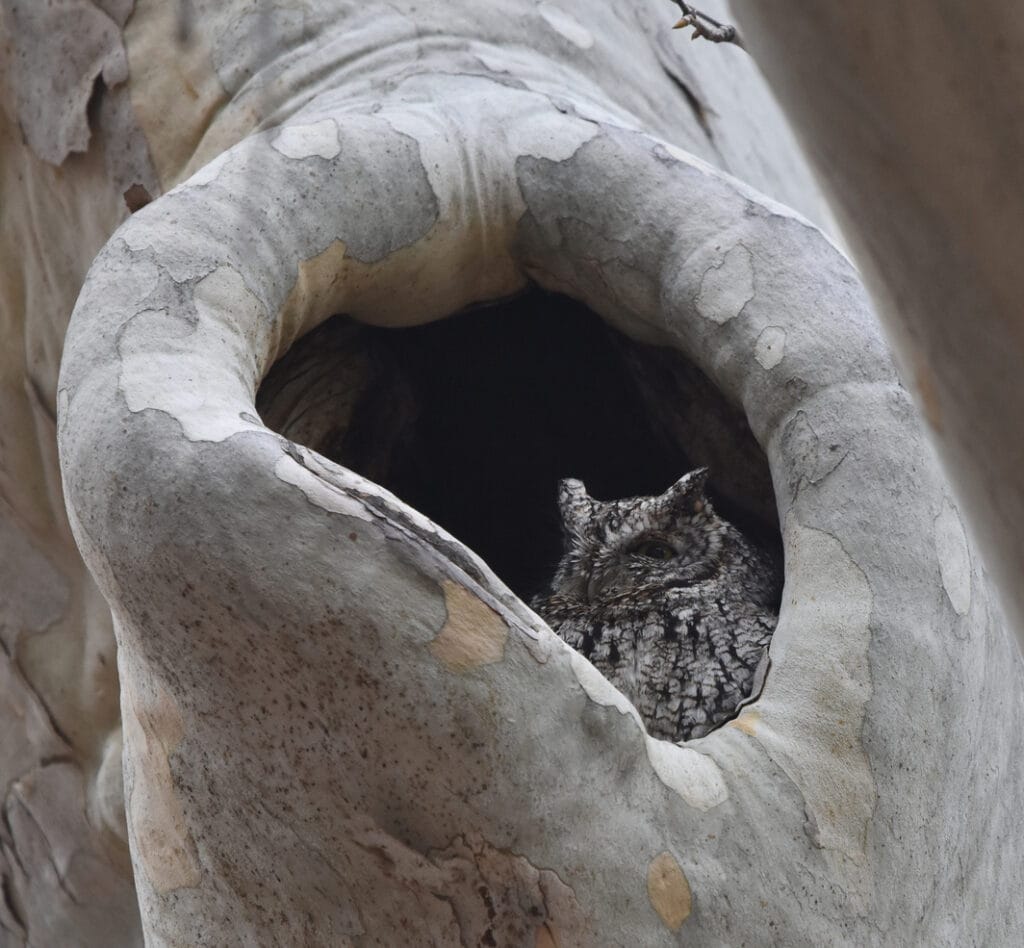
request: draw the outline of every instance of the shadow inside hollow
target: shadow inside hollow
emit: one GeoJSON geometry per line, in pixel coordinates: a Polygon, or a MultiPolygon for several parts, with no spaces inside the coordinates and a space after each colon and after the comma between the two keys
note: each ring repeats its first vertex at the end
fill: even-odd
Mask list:
{"type": "Polygon", "coordinates": [[[268,425],[385,486],[469,545],[524,599],[550,579],[562,547],[555,498],[559,478],[582,478],[591,494],[601,499],[660,493],[687,470],[712,463],[712,498],[722,513],[769,546],[778,546],[778,533],[763,496],[745,499],[743,492],[771,495],[766,463],[736,409],[726,406],[709,382],[673,352],[635,343],[608,327],[585,307],[564,297],[534,292],[415,328],[396,330],[362,326],[337,316],[301,340],[271,371],[260,391],[257,407],[268,425]],[[715,491],[715,478],[727,473],[730,490],[715,491]],[[738,451],[720,449],[730,439],[744,442],[738,451]],[[736,465],[758,469],[737,478],[736,465]]]}

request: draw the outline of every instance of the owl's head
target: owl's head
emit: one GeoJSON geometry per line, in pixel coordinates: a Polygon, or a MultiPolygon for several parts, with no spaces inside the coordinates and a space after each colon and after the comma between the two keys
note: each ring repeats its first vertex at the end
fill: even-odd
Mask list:
{"type": "Polygon", "coordinates": [[[702,468],[686,474],[661,495],[602,502],[590,496],[581,480],[565,479],[559,485],[559,502],[566,547],[559,579],[564,590],[591,599],[613,590],[635,588],[638,583],[670,583],[677,586],[696,583],[714,574],[720,566],[720,555],[727,546],[726,536],[735,529],[717,516],[705,494],[708,469],[702,468]]]}

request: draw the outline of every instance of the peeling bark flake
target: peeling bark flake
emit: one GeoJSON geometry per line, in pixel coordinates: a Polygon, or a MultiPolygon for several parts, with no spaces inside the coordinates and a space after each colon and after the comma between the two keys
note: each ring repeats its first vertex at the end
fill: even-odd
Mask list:
{"type": "Polygon", "coordinates": [[[942,584],[951,604],[958,615],[965,616],[970,609],[972,594],[972,583],[970,550],[957,508],[946,498],[943,503],[941,512],[935,519],[935,542],[942,584]]]}
{"type": "Polygon", "coordinates": [[[281,154],[293,159],[302,159],[316,157],[327,160],[337,157],[341,149],[338,125],[333,119],[329,118],[310,124],[292,125],[284,127],[272,141],[272,147],[281,154]]]}
{"type": "Polygon", "coordinates": [[[136,182],[123,192],[123,197],[126,205],[130,213],[134,213],[153,201],[152,196],[146,188],[141,184],[136,182]]]}

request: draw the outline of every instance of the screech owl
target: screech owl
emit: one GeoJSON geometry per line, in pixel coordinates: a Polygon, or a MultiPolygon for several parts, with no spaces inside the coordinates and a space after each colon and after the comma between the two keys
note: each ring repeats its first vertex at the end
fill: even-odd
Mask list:
{"type": "Polygon", "coordinates": [[[776,624],[780,579],[774,562],[732,525],[717,515],[705,495],[706,468],[685,475],[662,495],[601,502],[589,497],[581,480],[561,481],[559,495],[565,548],[548,591],[534,600],[533,607],[561,638],[584,655],[635,704],[651,735],[676,742],[703,735],[732,717],[750,692],[776,624]]]}

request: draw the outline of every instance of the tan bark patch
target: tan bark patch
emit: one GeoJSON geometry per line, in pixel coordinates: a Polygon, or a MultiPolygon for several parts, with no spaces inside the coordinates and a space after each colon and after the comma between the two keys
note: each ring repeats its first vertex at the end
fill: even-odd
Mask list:
{"type": "Polygon", "coordinates": [[[755,710],[749,710],[744,712],[734,720],[729,722],[727,726],[735,728],[750,736],[755,736],[758,724],[761,718],[761,714],[755,710]]]}
{"type": "Polygon", "coordinates": [[[463,672],[502,660],[509,630],[502,619],[488,606],[462,586],[449,580],[443,580],[442,585],[444,593],[447,618],[439,634],[429,645],[430,653],[452,671],[463,672]]]}
{"type": "Polygon", "coordinates": [[[332,313],[342,312],[359,321],[379,326],[404,326],[420,324],[458,309],[472,299],[489,297],[515,292],[522,284],[515,274],[498,274],[500,281],[476,286],[468,282],[445,281],[442,277],[445,269],[460,273],[488,269],[470,256],[477,234],[456,232],[454,224],[440,224],[414,244],[395,249],[382,260],[368,263],[349,257],[345,241],[336,239],[317,255],[300,263],[296,281],[282,307],[278,320],[280,337],[277,343],[277,354],[286,351],[298,334],[311,324],[310,316],[316,323],[332,313]]]}
{"type": "MultiPolygon", "coordinates": [[[[165,191],[177,183],[210,126],[224,107],[228,97],[214,70],[210,46],[201,31],[194,31],[187,44],[176,42],[178,5],[157,0],[138,0],[124,31],[124,40],[128,55],[131,79],[130,91],[133,109],[146,138],[158,176],[165,191]]],[[[223,142],[218,150],[234,142],[223,142]]]]}
{"type": "MultiPolygon", "coordinates": [[[[437,191],[442,216],[427,233],[409,245],[397,246],[377,261],[364,262],[349,256],[345,241],[337,238],[318,254],[300,263],[297,278],[279,313],[276,354],[282,354],[300,333],[333,313],[343,312],[355,320],[377,326],[401,327],[420,325],[458,310],[473,301],[500,298],[514,293],[526,286],[523,275],[506,251],[506,235],[510,241],[515,222],[511,217],[497,216],[490,204],[477,204],[479,195],[437,191]]],[[[450,168],[450,143],[445,143],[436,161],[439,166],[450,168]]],[[[455,171],[445,174],[436,187],[459,177],[455,171]]],[[[411,128],[395,130],[418,138],[415,122],[411,128]]],[[[421,151],[432,136],[423,131],[420,143],[421,151]]]]}
{"type": "Polygon", "coordinates": [[[539,927],[536,933],[535,948],[558,948],[558,942],[548,926],[545,924],[539,927]]]}
{"type": "Polygon", "coordinates": [[[160,894],[199,886],[200,870],[196,847],[187,827],[181,803],[177,796],[168,758],[185,734],[180,710],[171,695],[159,686],[143,698],[131,685],[131,678],[125,678],[124,723],[125,740],[129,750],[132,782],[128,802],[129,818],[135,845],[134,862],[143,869],[150,884],[160,894]]]}
{"type": "Polygon", "coordinates": [[[691,911],[692,905],[692,895],[688,881],[675,858],[667,851],[658,855],[649,865],[647,877],[647,888],[650,902],[667,928],[674,932],[679,930],[691,911]]]}
{"type": "Polygon", "coordinates": [[[914,380],[918,398],[918,402],[929,425],[936,434],[941,434],[943,430],[942,412],[939,394],[939,389],[931,369],[921,356],[914,360],[914,380]]]}

